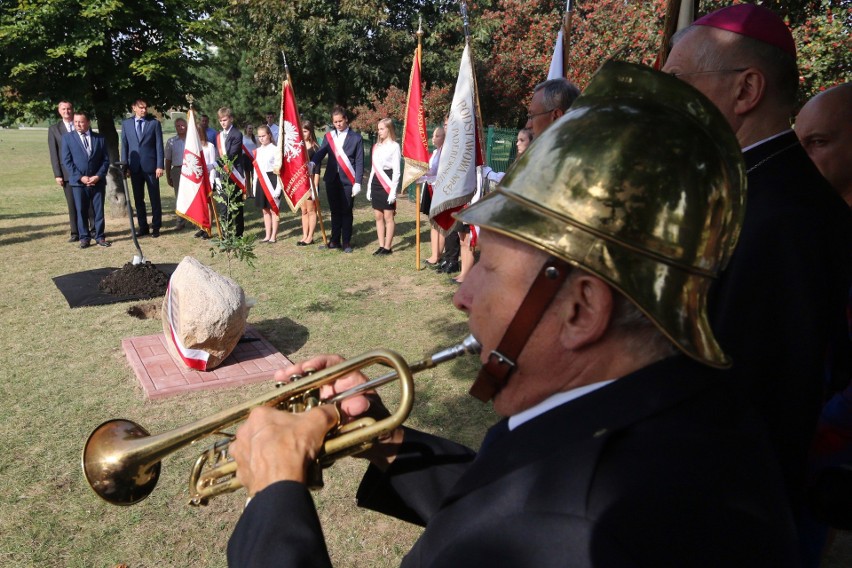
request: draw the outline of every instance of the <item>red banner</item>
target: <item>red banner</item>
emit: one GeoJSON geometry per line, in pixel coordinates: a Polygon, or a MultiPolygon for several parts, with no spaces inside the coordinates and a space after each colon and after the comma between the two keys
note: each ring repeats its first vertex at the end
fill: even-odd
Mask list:
{"type": "Polygon", "coordinates": [[[427,172],[429,159],[425,115],[422,100],[421,61],[421,49],[419,45],[415,52],[410,78],[407,98],[405,123],[402,147],[402,154],[405,164],[401,187],[405,188],[427,172]]]}
{"type": "Polygon", "coordinates": [[[311,189],[307,165],[309,160],[306,147],[303,140],[301,128],[301,122],[297,107],[296,100],[289,77],[283,82],[282,93],[282,104],[279,124],[280,128],[278,140],[279,155],[276,159],[276,166],[280,158],[281,162],[278,173],[283,195],[291,209],[295,211],[300,205],[303,200],[309,198],[311,189]]]}

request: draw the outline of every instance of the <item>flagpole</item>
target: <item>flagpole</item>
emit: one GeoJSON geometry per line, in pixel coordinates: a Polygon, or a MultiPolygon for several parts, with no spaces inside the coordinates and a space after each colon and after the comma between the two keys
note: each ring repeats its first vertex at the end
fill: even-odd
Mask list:
{"type": "MultiPolygon", "coordinates": [[[[677,28],[681,4],[681,0],[668,0],[666,7],[666,12],[663,27],[661,42],[658,52],[655,67],[661,70],[667,59],[669,43],[677,28]]],[[[693,0],[686,0],[691,2],[693,0]]]]}
{"type": "Polygon", "coordinates": [[[573,15],[574,9],[572,0],[567,0],[566,11],[563,17],[563,42],[562,46],[563,56],[563,77],[567,78],[570,68],[569,64],[570,44],[571,33],[572,31],[573,15]]]}
{"type": "MultiPolygon", "coordinates": [[[[416,256],[415,254],[416,270],[418,271],[422,269],[421,262],[421,236],[420,217],[421,199],[422,187],[416,186],[415,207],[415,237],[416,241],[415,246],[416,256]]],[[[417,39],[417,50],[415,56],[419,64],[421,62],[422,52],[422,44],[421,42],[423,33],[422,28],[422,15],[418,22],[418,29],[416,33],[417,39]]]]}

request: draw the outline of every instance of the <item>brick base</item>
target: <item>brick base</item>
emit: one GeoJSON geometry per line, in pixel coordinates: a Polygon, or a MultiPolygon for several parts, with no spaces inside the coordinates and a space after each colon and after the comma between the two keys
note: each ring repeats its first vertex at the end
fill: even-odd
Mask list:
{"type": "Polygon", "coordinates": [[[197,371],[186,367],[183,363],[173,358],[167,349],[163,333],[122,339],[122,347],[130,365],[148,399],[155,399],[193,391],[230,387],[271,380],[276,370],[292,365],[291,361],[278,351],[254,328],[247,326],[244,337],[225,361],[217,368],[208,372],[197,371]]]}

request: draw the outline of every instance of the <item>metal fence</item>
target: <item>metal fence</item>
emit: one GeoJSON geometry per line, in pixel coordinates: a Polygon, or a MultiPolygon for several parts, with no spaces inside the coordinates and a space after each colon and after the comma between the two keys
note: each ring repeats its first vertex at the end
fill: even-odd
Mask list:
{"type": "MultiPolygon", "coordinates": [[[[515,159],[517,150],[516,143],[518,130],[501,128],[490,126],[483,130],[483,135],[485,139],[485,163],[494,170],[500,172],[505,172],[515,159]]],[[[371,163],[371,149],[376,140],[376,134],[361,132],[364,140],[364,169],[365,173],[370,171],[371,163]]],[[[437,125],[428,125],[427,130],[430,135],[428,139],[428,148],[430,153],[434,151],[431,141],[431,134],[437,125]]],[[[394,123],[400,144],[403,131],[403,124],[395,121],[394,123]]],[[[407,191],[409,199],[413,201],[415,192],[407,191]]],[[[404,172],[404,162],[400,167],[404,172]]]]}

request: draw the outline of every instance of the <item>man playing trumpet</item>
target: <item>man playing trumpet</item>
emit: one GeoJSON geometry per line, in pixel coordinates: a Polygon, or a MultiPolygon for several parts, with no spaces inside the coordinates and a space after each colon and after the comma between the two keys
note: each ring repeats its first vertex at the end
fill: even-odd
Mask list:
{"type": "MultiPolygon", "coordinates": [[[[722,116],[704,96],[676,79],[640,66],[610,62],[603,67],[569,111],[531,146],[522,164],[509,172],[496,192],[460,213],[460,221],[481,226],[481,258],[454,296],[455,305],[469,315],[469,328],[482,345],[482,368],[470,391],[505,417],[488,432],[478,453],[447,440],[401,426],[362,455],[372,462],[358,491],[358,504],[427,527],[403,562],[403,566],[796,566],[795,536],[777,468],[758,420],[736,389],[711,371],[731,364],[715,340],[706,319],[708,286],[729,259],[739,234],[745,199],[745,170],[737,142],[722,116]]],[[[263,408],[254,410],[231,446],[239,478],[252,497],[228,545],[230,566],[330,565],[320,525],[305,482],[307,466],[320,454],[326,433],[339,422],[367,411],[371,400],[361,396],[296,415],[263,408]]],[[[297,364],[295,372],[332,365],[341,359],[328,355],[297,364]]],[[[365,379],[351,375],[325,390],[342,390],[365,379]]]]}

